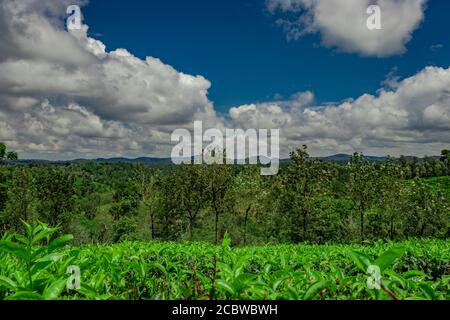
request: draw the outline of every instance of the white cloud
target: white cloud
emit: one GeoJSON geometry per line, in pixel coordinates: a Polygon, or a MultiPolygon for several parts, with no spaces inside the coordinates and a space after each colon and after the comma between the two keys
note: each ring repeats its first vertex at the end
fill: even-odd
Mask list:
{"type": "Polygon", "coordinates": [[[302,143],[310,144],[314,153],[323,155],[341,151],[344,152],[363,151],[369,154],[391,155],[408,154],[436,154],[443,148],[447,148],[450,139],[450,69],[428,67],[412,77],[399,81],[395,89],[388,90],[380,89],[377,95],[364,94],[357,99],[338,104],[323,106],[305,106],[301,108],[291,108],[289,104],[276,102],[241,106],[230,109],[230,116],[234,122],[244,127],[281,127],[282,143],[285,147],[284,151],[298,147],[302,143]]]}
{"type": "MultiPolygon", "coordinates": [[[[82,30],[66,31],[64,23],[67,6],[75,2],[67,0],[59,1],[41,0],[13,1],[0,0],[0,24],[2,28],[0,54],[0,109],[9,126],[3,125],[0,131],[0,139],[7,140],[8,144],[27,154],[32,154],[36,151],[43,151],[64,157],[88,153],[129,153],[128,147],[137,154],[167,153],[170,143],[169,133],[175,127],[190,125],[194,119],[203,120],[212,125],[221,122],[207,96],[211,83],[202,76],[192,76],[180,72],[156,58],[139,59],[123,48],[108,53],[103,43],[88,36],[88,27],[84,24],[82,30]]],[[[87,1],[74,1],[81,5],[87,1]]]]}
{"type": "Polygon", "coordinates": [[[366,56],[383,57],[400,54],[406,51],[406,44],[411,40],[413,32],[417,29],[424,18],[424,13],[427,0],[347,0],[343,1],[327,0],[267,0],[267,8],[273,13],[279,11],[293,13],[297,18],[293,19],[283,18],[277,20],[283,27],[289,39],[295,40],[307,34],[320,33],[324,46],[338,49],[345,52],[356,53],[366,56]],[[366,11],[368,6],[374,4],[379,5],[381,12],[382,30],[368,30],[366,23],[369,16],[366,11]]]}

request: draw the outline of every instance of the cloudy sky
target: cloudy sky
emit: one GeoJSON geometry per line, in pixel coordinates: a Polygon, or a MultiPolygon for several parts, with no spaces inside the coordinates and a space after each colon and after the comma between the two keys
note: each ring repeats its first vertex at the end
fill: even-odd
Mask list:
{"type": "Polygon", "coordinates": [[[359,151],[372,155],[430,155],[450,146],[450,71],[449,2],[438,0],[236,0],[218,1],[196,0],[109,1],[103,0],[0,0],[0,140],[19,152],[22,158],[61,159],[125,156],[169,156],[173,146],[169,137],[176,128],[191,128],[194,120],[203,120],[205,127],[280,129],[281,149],[283,155],[305,143],[309,145],[312,154],[318,156],[359,151]],[[67,6],[79,4],[83,14],[82,30],[66,30],[67,6]],[[377,3],[381,9],[382,30],[368,30],[366,7],[377,3]]]}

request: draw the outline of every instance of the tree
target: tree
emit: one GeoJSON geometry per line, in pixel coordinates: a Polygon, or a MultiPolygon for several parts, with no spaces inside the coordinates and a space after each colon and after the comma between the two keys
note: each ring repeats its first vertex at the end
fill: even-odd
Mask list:
{"type": "Polygon", "coordinates": [[[67,168],[58,168],[44,167],[45,166],[37,168],[34,173],[35,179],[35,185],[39,202],[38,205],[40,219],[54,227],[60,223],[62,227],[62,232],[66,232],[71,218],[70,214],[73,213],[73,195],[75,194],[74,189],[74,177],[67,168]]]}
{"type": "Polygon", "coordinates": [[[140,198],[139,191],[137,186],[133,179],[126,179],[128,180],[121,181],[116,185],[116,189],[113,195],[113,199],[114,203],[110,210],[110,214],[111,213],[115,220],[120,220],[122,217],[127,216],[129,217],[137,215],[140,198]]]}
{"type": "MultiPolygon", "coordinates": [[[[206,183],[205,193],[214,215],[215,244],[217,245],[219,241],[219,225],[221,217],[226,211],[228,209],[232,208],[234,204],[234,200],[232,192],[232,188],[234,176],[233,166],[226,164],[220,164],[214,163],[210,165],[203,165],[202,170],[206,183]]],[[[225,152],[224,153],[224,159],[226,159],[225,152]]]]}
{"type": "Polygon", "coordinates": [[[348,193],[354,204],[359,214],[360,224],[360,240],[363,241],[365,237],[364,231],[365,223],[365,215],[367,210],[370,209],[377,195],[376,184],[378,177],[378,173],[375,169],[373,164],[366,160],[362,154],[355,153],[350,159],[349,172],[348,193]]]}
{"type": "Polygon", "coordinates": [[[4,143],[0,142],[0,161],[4,159],[6,152],[6,145],[4,143]]]}
{"type": "Polygon", "coordinates": [[[178,205],[173,194],[176,183],[175,182],[175,178],[173,174],[170,174],[161,179],[157,204],[158,208],[158,220],[162,223],[161,229],[161,233],[164,240],[177,240],[180,233],[182,225],[180,212],[178,208],[178,205]]]}
{"type": "Polygon", "coordinates": [[[411,166],[407,158],[403,155],[401,155],[399,159],[399,162],[403,172],[404,177],[408,179],[412,178],[412,171],[411,166]]]}
{"type": "Polygon", "coordinates": [[[207,185],[202,167],[194,165],[183,165],[178,167],[174,174],[174,182],[173,199],[177,204],[177,208],[180,212],[180,215],[187,217],[189,239],[193,240],[193,230],[196,225],[198,215],[202,209],[206,208],[207,202],[207,192],[206,194],[207,185]]]}
{"type": "Polygon", "coordinates": [[[425,177],[435,177],[442,176],[443,173],[442,162],[438,161],[435,157],[424,157],[423,162],[425,170],[425,177]]]}
{"type": "Polygon", "coordinates": [[[20,231],[23,226],[21,220],[28,222],[32,220],[31,213],[31,206],[32,208],[34,190],[32,178],[29,169],[25,167],[19,167],[14,170],[8,191],[8,201],[7,201],[3,219],[3,223],[7,223],[10,229],[16,231],[20,231]]]}
{"type": "Polygon", "coordinates": [[[441,156],[440,160],[443,162],[450,160],[450,150],[445,149],[441,151],[441,156]]]}
{"type": "Polygon", "coordinates": [[[137,175],[136,180],[138,191],[140,195],[141,203],[145,208],[148,213],[148,217],[150,218],[150,225],[151,239],[155,239],[155,233],[156,213],[159,193],[158,190],[161,184],[160,182],[161,178],[158,173],[154,173],[150,170],[148,166],[142,164],[137,166],[137,175]]]}
{"type": "Polygon", "coordinates": [[[450,175],[450,150],[442,150],[441,155],[440,161],[444,164],[445,172],[446,175],[450,175]]]}
{"type": "Polygon", "coordinates": [[[4,143],[0,142],[0,162],[2,162],[6,160],[15,161],[13,160],[18,160],[18,153],[14,151],[7,151],[6,145],[4,143]]]}
{"type": "Polygon", "coordinates": [[[329,181],[329,175],[324,165],[321,161],[310,161],[306,144],[302,149],[298,149],[291,154],[291,163],[288,167],[283,179],[282,212],[288,213],[291,219],[291,241],[306,241],[311,239],[309,235],[309,228],[312,211],[315,206],[317,200],[327,192],[327,185],[329,181]]]}
{"type": "Polygon", "coordinates": [[[4,217],[2,217],[2,214],[7,202],[8,196],[8,191],[6,174],[6,170],[0,166],[0,234],[1,234],[5,231],[7,231],[9,227],[5,222],[6,222],[4,217]]]}
{"type": "Polygon", "coordinates": [[[14,161],[18,160],[18,153],[14,151],[11,151],[7,152],[6,158],[9,160],[14,161]]]}
{"type": "Polygon", "coordinates": [[[368,221],[367,235],[375,239],[388,239],[395,240],[403,237],[403,221],[406,201],[404,176],[406,174],[400,165],[396,164],[391,158],[378,165],[376,169],[378,173],[374,182],[376,194],[373,207],[369,212],[368,221]]]}
{"type": "MultiPolygon", "coordinates": [[[[237,225],[243,225],[242,240],[244,246],[247,245],[249,236],[249,225],[253,222],[257,225],[261,225],[265,218],[266,220],[268,208],[264,207],[268,194],[267,190],[269,186],[263,186],[264,180],[268,180],[273,176],[261,176],[259,167],[255,165],[247,165],[240,168],[242,169],[234,179],[233,192],[235,200],[235,207],[234,211],[237,215],[237,225]],[[261,220],[261,224],[255,221],[260,211],[265,217],[260,216],[261,220]]],[[[231,232],[232,239],[235,240],[239,239],[240,234],[231,232]]]]}
{"type": "Polygon", "coordinates": [[[136,240],[134,238],[136,231],[138,227],[137,220],[132,217],[126,216],[124,216],[119,219],[113,222],[113,241],[115,242],[130,241],[136,240]]]}
{"type": "Polygon", "coordinates": [[[443,191],[439,189],[435,190],[422,179],[415,179],[409,191],[408,199],[407,214],[405,221],[405,232],[406,236],[417,237],[445,237],[448,230],[448,212],[449,208],[448,201],[445,197],[443,191]]]}

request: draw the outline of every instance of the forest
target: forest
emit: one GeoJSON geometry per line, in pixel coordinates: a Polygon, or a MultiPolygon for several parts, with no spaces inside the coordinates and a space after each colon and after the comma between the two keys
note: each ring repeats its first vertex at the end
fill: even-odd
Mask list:
{"type": "Polygon", "coordinates": [[[61,232],[73,234],[76,244],[109,243],[127,241],[205,241],[217,244],[226,232],[231,236],[234,245],[238,246],[283,243],[348,243],[378,240],[401,240],[417,237],[447,238],[450,194],[450,151],[444,150],[440,159],[431,157],[423,159],[403,157],[384,161],[368,161],[362,154],[354,154],[348,162],[327,162],[309,158],[306,146],[291,154],[291,161],[283,165],[278,176],[261,176],[257,166],[207,165],[181,165],[105,164],[91,162],[53,166],[42,164],[13,165],[5,158],[0,169],[0,231],[22,231],[21,219],[30,223],[40,221],[52,226],[61,225],[61,232]]]}

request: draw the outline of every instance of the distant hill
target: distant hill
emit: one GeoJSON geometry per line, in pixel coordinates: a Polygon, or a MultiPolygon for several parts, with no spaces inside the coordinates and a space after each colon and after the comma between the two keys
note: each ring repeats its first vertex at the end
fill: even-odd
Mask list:
{"type": "Polygon", "coordinates": [[[70,162],[89,162],[91,161],[99,163],[133,163],[154,164],[162,164],[171,163],[171,159],[169,158],[162,158],[142,157],[133,159],[121,157],[116,157],[118,158],[99,158],[92,160],[78,159],[70,162]]]}
{"type": "Polygon", "coordinates": [[[31,164],[45,164],[62,165],[75,163],[86,163],[90,162],[101,163],[106,163],[110,164],[117,163],[133,163],[154,164],[152,165],[159,164],[167,164],[171,163],[171,158],[160,158],[142,157],[133,159],[129,158],[121,157],[116,157],[114,158],[107,158],[85,159],[78,159],[62,161],[43,160],[25,159],[21,159],[12,163],[31,164]]]}
{"type": "MultiPolygon", "coordinates": [[[[351,156],[352,155],[344,154],[338,154],[330,156],[319,158],[317,159],[321,159],[327,161],[347,162],[350,160],[351,156]]],[[[364,156],[365,159],[369,161],[378,162],[385,161],[388,157],[367,156],[366,156],[364,156]]]]}
{"type": "MultiPolygon", "coordinates": [[[[61,161],[40,160],[26,159],[20,160],[11,163],[33,164],[31,163],[40,164],[44,164],[63,165],[73,163],[84,163],[88,162],[105,163],[113,164],[114,163],[127,163],[155,165],[171,164],[172,162],[171,158],[140,157],[136,158],[115,157],[113,158],[80,159],[61,161]]],[[[331,156],[323,157],[312,157],[312,159],[324,160],[324,161],[347,162],[351,159],[351,155],[345,154],[336,154],[331,156]]],[[[389,157],[369,156],[365,156],[365,160],[366,159],[370,161],[377,162],[385,161],[389,157]]],[[[280,163],[289,163],[291,159],[280,159],[280,163]]],[[[406,158],[410,161],[413,157],[408,155],[406,158]]],[[[439,158],[437,155],[435,158],[439,158]]]]}

